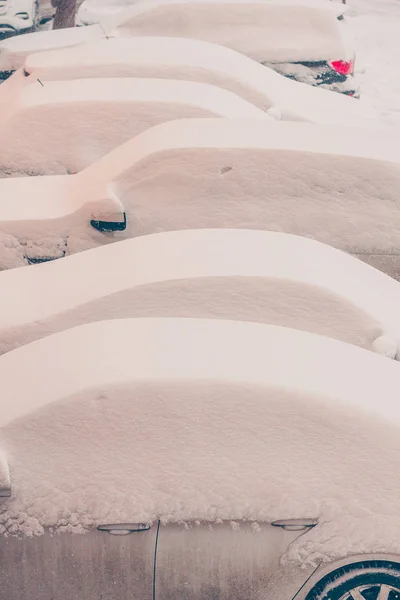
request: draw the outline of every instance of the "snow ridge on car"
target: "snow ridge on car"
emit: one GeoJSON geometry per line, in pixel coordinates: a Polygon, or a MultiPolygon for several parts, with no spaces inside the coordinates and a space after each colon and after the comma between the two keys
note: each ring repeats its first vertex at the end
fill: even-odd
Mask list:
{"type": "Polygon", "coordinates": [[[400,324],[398,316],[400,284],[383,274],[346,254],[312,240],[287,234],[263,231],[202,229],[161,233],[116,243],[70,256],[60,261],[0,272],[0,285],[4,291],[0,299],[0,354],[47,335],[78,325],[109,318],[156,316],[218,318],[270,323],[318,333],[395,357],[400,341],[400,324]]]}
{"type": "Polygon", "coordinates": [[[68,81],[37,82],[22,89],[16,103],[12,104],[0,116],[0,171],[3,175],[22,172],[48,174],[76,173],[119,145],[153,125],[169,120],[192,117],[255,118],[271,120],[267,114],[237,95],[216,86],[190,81],[146,78],[105,78],[68,81]]]}

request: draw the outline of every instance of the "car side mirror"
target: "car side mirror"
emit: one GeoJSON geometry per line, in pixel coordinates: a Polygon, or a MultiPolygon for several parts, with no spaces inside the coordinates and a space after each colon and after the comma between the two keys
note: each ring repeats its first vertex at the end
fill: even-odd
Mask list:
{"type": "Polygon", "coordinates": [[[126,213],[124,212],[122,221],[114,221],[92,220],[90,222],[91,226],[97,230],[101,232],[107,232],[124,231],[126,228],[127,219],[126,221],[126,213]]]}
{"type": "Polygon", "coordinates": [[[101,195],[99,199],[94,199],[91,210],[92,218],[90,221],[90,225],[95,229],[101,232],[108,232],[123,231],[126,229],[127,221],[125,209],[121,201],[117,196],[111,186],[108,186],[106,193],[101,195]]]}

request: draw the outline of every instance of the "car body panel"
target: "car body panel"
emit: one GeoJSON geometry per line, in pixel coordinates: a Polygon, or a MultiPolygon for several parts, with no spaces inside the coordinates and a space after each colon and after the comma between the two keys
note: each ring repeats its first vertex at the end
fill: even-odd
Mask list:
{"type": "Polygon", "coordinates": [[[153,569],[156,528],[124,536],[116,536],[95,530],[85,534],[80,533],[74,534],[66,533],[53,535],[49,532],[39,536],[18,538],[14,537],[0,538],[0,597],[9,600],[66,600],[67,598],[81,600],[113,600],[125,598],[132,600],[152,600],[153,569]]]}
{"type": "Polygon", "coordinates": [[[280,584],[280,597],[289,600],[305,581],[309,571],[298,567],[292,570],[289,577],[283,582],[280,576],[281,569],[280,558],[292,540],[299,536],[299,532],[291,532],[266,524],[234,522],[236,523],[169,525],[160,529],[157,558],[156,600],[212,600],[255,600],[269,597],[278,580],[280,584]]]}

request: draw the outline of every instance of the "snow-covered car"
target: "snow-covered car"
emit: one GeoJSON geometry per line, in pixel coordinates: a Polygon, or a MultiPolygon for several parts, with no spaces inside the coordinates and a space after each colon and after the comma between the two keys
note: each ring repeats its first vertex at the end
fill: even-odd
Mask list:
{"type": "Polygon", "coordinates": [[[258,119],[204,119],[175,120],[148,129],[76,175],[8,178],[0,180],[0,268],[8,268],[39,260],[55,258],[119,240],[164,231],[200,228],[238,228],[280,231],[312,238],[358,256],[368,261],[393,260],[393,264],[384,263],[379,266],[393,274],[399,273],[400,237],[400,210],[398,192],[400,176],[400,152],[396,132],[258,119]]]}
{"type": "Polygon", "coordinates": [[[161,37],[132,37],[97,40],[75,47],[37,53],[28,56],[22,66],[0,87],[0,103],[14,103],[23,87],[37,81],[66,80],[82,78],[123,77],[157,77],[189,80],[217,85],[235,93],[262,109],[284,120],[301,120],[312,122],[361,125],[376,117],[363,101],[357,102],[345,96],[290,80],[238,52],[216,44],[183,38],[161,37]]]}
{"type": "Polygon", "coordinates": [[[114,17],[106,18],[98,24],[82,28],[72,28],[64,32],[63,38],[59,37],[57,32],[40,32],[21,41],[7,40],[0,45],[0,70],[8,73],[20,67],[25,57],[34,51],[52,49],[81,43],[85,38],[83,31],[89,30],[87,39],[139,36],[183,37],[211,42],[231,48],[291,78],[313,85],[319,85],[329,89],[351,95],[358,95],[358,85],[353,75],[355,54],[355,43],[345,16],[346,6],[327,1],[313,0],[142,0],[114,17]]]}
{"type": "Polygon", "coordinates": [[[218,43],[236,50],[288,77],[313,85],[321,85],[329,89],[352,95],[358,95],[358,85],[354,77],[355,44],[354,37],[346,18],[346,6],[317,0],[142,0],[116,16],[114,21],[106,17],[100,21],[104,25],[114,26],[119,35],[164,35],[185,37],[218,43]]]}
{"type": "Polygon", "coordinates": [[[391,358],[396,357],[400,342],[400,322],[398,315],[400,284],[392,279],[349,255],[310,239],[274,232],[224,229],[216,230],[201,229],[161,233],[123,241],[70,256],[61,261],[48,262],[20,269],[10,269],[0,273],[0,354],[50,334],[93,321],[132,317],[185,317],[231,319],[274,324],[328,336],[375,351],[391,358]]]}
{"type": "Polygon", "coordinates": [[[7,37],[34,31],[38,25],[39,5],[39,0],[0,0],[0,40],[7,37]]]}
{"type": "Polygon", "coordinates": [[[272,120],[267,114],[245,100],[226,90],[206,84],[182,80],[142,78],[114,78],[110,79],[83,79],[71,81],[37,82],[21,90],[16,102],[7,102],[0,115],[0,173],[3,177],[15,174],[52,174],[75,173],[88,166],[116,147],[153,125],[170,120],[188,117],[258,118],[262,120],[272,120]]]}
{"type": "Polygon", "coordinates": [[[284,327],[231,321],[195,319],[122,319],[93,323],[50,336],[1,356],[2,408],[0,415],[0,462],[3,498],[0,514],[1,593],[8,600],[64,600],[68,598],[152,598],[167,600],[172,598],[261,600],[268,598],[311,600],[396,599],[400,592],[400,519],[398,509],[398,456],[400,451],[399,364],[346,343],[284,327]]]}

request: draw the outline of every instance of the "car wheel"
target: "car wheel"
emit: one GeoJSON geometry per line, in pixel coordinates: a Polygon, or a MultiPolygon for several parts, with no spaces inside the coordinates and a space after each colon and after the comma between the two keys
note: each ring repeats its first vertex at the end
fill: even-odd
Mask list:
{"type": "Polygon", "coordinates": [[[319,581],[306,596],[306,600],[400,600],[400,564],[388,561],[364,561],[345,566],[330,573],[319,581]]]}

